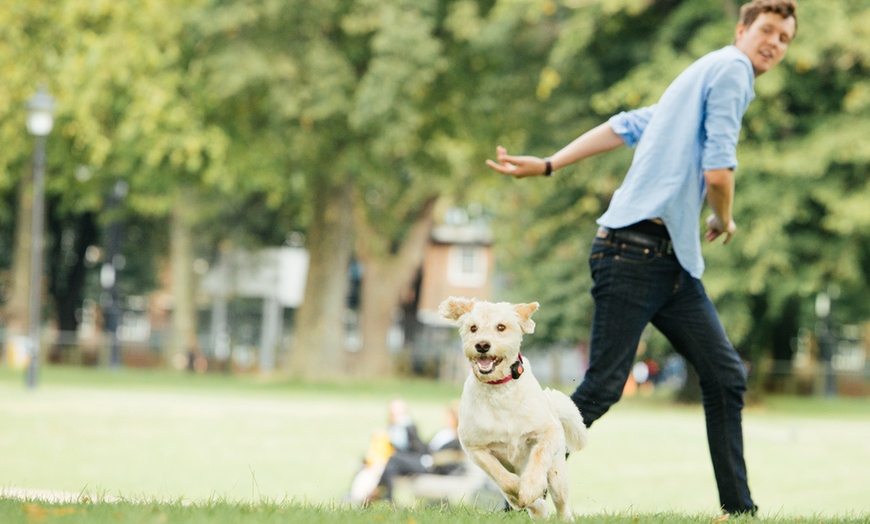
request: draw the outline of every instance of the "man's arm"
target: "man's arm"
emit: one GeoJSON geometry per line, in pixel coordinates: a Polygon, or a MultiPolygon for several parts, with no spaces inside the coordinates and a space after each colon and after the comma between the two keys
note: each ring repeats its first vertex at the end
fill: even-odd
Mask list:
{"type": "Polygon", "coordinates": [[[707,229],[705,237],[708,241],[712,241],[725,233],[724,243],[728,243],[736,230],[732,212],[732,204],[734,196],[734,170],[737,166],[736,149],[743,116],[753,96],[753,77],[751,69],[744,61],[733,60],[726,64],[722,72],[710,86],[710,91],[705,102],[705,113],[704,128],[706,137],[702,154],[702,167],[707,188],[707,201],[713,213],[707,220],[707,229]]]}
{"type": "MultiPolygon", "coordinates": [[[[597,154],[614,149],[624,144],[623,139],[613,131],[609,123],[605,122],[583,134],[555,154],[550,158],[551,166],[553,171],[597,154]]],[[[517,156],[509,155],[506,149],[500,146],[497,149],[497,162],[488,159],[486,162],[489,167],[498,172],[520,178],[530,176],[540,176],[545,174],[546,164],[544,159],[533,156],[517,156]]]]}
{"type": "Polygon", "coordinates": [[[736,225],[733,220],[732,211],[734,192],[734,173],[732,169],[716,169],[704,171],[707,190],[707,201],[713,213],[707,218],[707,229],[705,237],[708,241],[713,241],[724,233],[725,237],[724,244],[728,243],[736,230],[736,225]]]}

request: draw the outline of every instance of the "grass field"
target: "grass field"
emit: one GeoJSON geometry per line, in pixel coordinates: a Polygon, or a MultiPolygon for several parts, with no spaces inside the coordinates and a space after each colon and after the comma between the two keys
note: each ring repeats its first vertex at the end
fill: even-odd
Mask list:
{"type": "MultiPolygon", "coordinates": [[[[123,522],[149,524],[176,523],[195,524],[417,524],[528,524],[533,521],[523,512],[485,512],[479,509],[460,507],[422,507],[394,509],[384,506],[356,509],[338,506],[262,503],[255,505],[210,502],[188,505],[173,503],[151,503],[139,504],[127,502],[72,504],[63,505],[5,499],[0,499],[0,516],[5,524],[27,524],[36,522],[50,524],[86,524],[123,522]]],[[[707,514],[680,514],[672,512],[649,514],[627,512],[618,514],[610,513],[576,517],[575,524],[690,524],[716,522],[707,514]]],[[[828,518],[799,518],[777,516],[762,518],[765,523],[786,524],[824,523],[829,524],[866,524],[868,520],[859,516],[828,518]]],[[[735,524],[758,522],[753,517],[738,517],[726,521],[735,524]]],[[[554,519],[547,522],[558,522],[554,519]]]]}
{"type": "MultiPolygon", "coordinates": [[[[349,485],[372,433],[384,423],[386,400],[398,395],[408,399],[424,438],[437,430],[443,407],[458,397],[461,386],[421,381],[308,385],[246,377],[54,368],[43,369],[37,390],[25,390],[21,374],[0,367],[0,494],[0,522],[78,522],[118,521],[133,522],[215,522],[514,522],[517,515],[480,513],[473,510],[412,509],[400,511],[340,509],[336,506],[349,485]],[[8,495],[41,491],[78,500],[83,496],[106,503],[98,505],[14,501],[8,495]],[[108,518],[97,517],[105,505],[108,518]]],[[[619,404],[590,430],[591,446],[569,460],[573,509],[588,522],[636,522],[640,514],[643,522],[699,522],[716,516],[717,499],[707,452],[701,408],[681,407],[653,399],[628,399],[619,404]]],[[[820,400],[772,398],[746,411],[745,436],[751,488],[765,518],[785,522],[870,522],[870,401],[854,399],[820,400]]]]}

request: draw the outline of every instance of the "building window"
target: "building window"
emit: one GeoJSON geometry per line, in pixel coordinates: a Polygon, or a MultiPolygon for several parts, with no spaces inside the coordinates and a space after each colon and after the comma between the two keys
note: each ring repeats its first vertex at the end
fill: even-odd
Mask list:
{"type": "Polygon", "coordinates": [[[463,287],[482,287],[486,284],[487,272],[487,257],[484,248],[476,246],[452,246],[450,254],[450,258],[448,272],[448,281],[452,286],[463,287]]]}

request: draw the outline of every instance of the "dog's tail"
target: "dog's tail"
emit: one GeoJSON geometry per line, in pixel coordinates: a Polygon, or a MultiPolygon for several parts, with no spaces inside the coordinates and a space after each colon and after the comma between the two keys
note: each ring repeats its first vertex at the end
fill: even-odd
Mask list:
{"type": "Polygon", "coordinates": [[[579,410],[572,400],[561,392],[549,389],[545,389],[550,404],[560,420],[562,424],[566,438],[567,452],[572,452],[577,451],[586,447],[588,440],[587,430],[579,410]]]}

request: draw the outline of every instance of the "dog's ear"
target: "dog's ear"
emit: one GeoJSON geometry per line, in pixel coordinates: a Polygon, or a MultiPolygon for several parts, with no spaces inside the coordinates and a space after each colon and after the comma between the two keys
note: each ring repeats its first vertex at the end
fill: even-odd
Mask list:
{"type": "Polygon", "coordinates": [[[533,303],[519,304],[514,305],[514,308],[520,319],[519,324],[523,332],[529,334],[534,333],[535,327],[535,322],[531,320],[531,316],[539,307],[539,302],[531,302],[533,303]]]}
{"type": "Polygon", "coordinates": [[[470,299],[462,297],[451,297],[442,301],[439,307],[439,314],[443,317],[453,321],[457,321],[461,317],[471,311],[475,303],[475,299],[470,299]]]}

